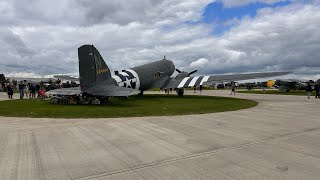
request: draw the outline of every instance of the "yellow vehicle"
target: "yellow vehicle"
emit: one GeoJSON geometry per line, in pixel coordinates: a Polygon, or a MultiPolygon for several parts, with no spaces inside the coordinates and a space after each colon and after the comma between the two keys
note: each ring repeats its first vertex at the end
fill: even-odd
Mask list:
{"type": "Polygon", "coordinates": [[[268,80],[267,83],[268,88],[269,87],[273,87],[274,86],[276,81],[274,80],[268,80]]]}

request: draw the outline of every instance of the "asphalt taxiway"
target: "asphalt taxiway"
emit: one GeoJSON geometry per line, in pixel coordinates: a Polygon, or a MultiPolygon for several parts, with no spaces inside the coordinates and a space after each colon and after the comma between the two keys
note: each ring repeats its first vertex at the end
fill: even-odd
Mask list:
{"type": "MultiPolygon", "coordinates": [[[[197,179],[229,179],[233,180],[248,179],[320,179],[320,100],[305,101],[305,97],[299,96],[242,94],[235,94],[237,98],[251,99],[259,102],[258,106],[249,109],[236,111],[210,114],[157,117],[118,118],[102,119],[57,119],[41,118],[37,119],[29,118],[0,117],[0,179],[143,179],[172,179],[176,180],[197,179]]],[[[229,96],[229,91],[205,91],[203,95],[229,96]]],[[[6,99],[5,95],[1,93],[0,100],[6,99]]]]}

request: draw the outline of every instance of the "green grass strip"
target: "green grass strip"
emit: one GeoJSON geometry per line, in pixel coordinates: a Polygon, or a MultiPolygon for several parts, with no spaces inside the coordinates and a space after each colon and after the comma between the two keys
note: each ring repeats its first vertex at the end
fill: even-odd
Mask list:
{"type": "Polygon", "coordinates": [[[0,116],[15,117],[53,118],[107,118],[130,117],[153,116],[161,116],[178,115],[195,114],[214,113],[218,112],[231,111],[253,107],[257,105],[257,102],[249,100],[222,97],[202,96],[189,96],[179,97],[175,95],[145,95],[143,96],[130,96],[128,100],[112,99],[107,105],[74,105],[50,104],[49,101],[25,100],[0,101],[0,116]]]}

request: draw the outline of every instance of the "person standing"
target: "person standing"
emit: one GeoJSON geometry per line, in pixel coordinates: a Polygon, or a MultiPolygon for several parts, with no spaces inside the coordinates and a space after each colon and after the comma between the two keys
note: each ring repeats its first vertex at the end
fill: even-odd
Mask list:
{"type": "Polygon", "coordinates": [[[312,91],[312,87],[310,83],[308,83],[306,87],[307,96],[307,100],[308,98],[310,100],[311,93],[312,91]]]}
{"type": "Polygon", "coordinates": [[[232,92],[235,96],[235,82],[232,81],[231,84],[231,94],[229,95],[232,95],[232,92]]]}
{"type": "Polygon", "coordinates": [[[200,94],[202,94],[203,86],[201,85],[199,86],[200,94]]]}
{"type": "Polygon", "coordinates": [[[29,99],[33,98],[32,97],[32,88],[33,84],[32,83],[28,83],[28,87],[29,99]]]}
{"type": "Polygon", "coordinates": [[[28,98],[29,92],[29,86],[26,80],[24,80],[24,93],[26,94],[26,98],[28,98]]]}
{"type": "Polygon", "coordinates": [[[30,84],[30,88],[31,86],[30,91],[30,98],[35,98],[36,91],[36,87],[35,86],[37,85],[33,84],[30,84]]]}
{"type": "Polygon", "coordinates": [[[9,99],[14,99],[12,98],[13,94],[13,87],[9,82],[6,87],[7,91],[7,92],[9,99]]]}
{"type": "Polygon", "coordinates": [[[21,80],[19,84],[18,88],[19,86],[20,99],[23,99],[24,97],[24,84],[21,80]]]}
{"type": "Polygon", "coordinates": [[[319,98],[320,100],[320,95],[319,94],[320,88],[319,83],[315,83],[317,84],[315,85],[314,89],[316,93],[315,98],[319,98]]]}
{"type": "Polygon", "coordinates": [[[264,95],[266,92],[266,86],[264,85],[262,85],[262,90],[264,95]]]}
{"type": "Polygon", "coordinates": [[[37,95],[37,97],[40,90],[40,86],[41,85],[37,84],[35,86],[35,92],[37,95]]]}

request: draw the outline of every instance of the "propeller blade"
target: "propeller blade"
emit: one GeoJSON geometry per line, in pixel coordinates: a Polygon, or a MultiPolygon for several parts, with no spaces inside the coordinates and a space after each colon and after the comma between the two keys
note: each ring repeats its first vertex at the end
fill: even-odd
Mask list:
{"type": "Polygon", "coordinates": [[[187,74],[191,75],[197,72],[199,70],[195,70],[189,73],[187,74]]]}
{"type": "Polygon", "coordinates": [[[183,72],[178,69],[174,69],[179,73],[183,72]]]}

